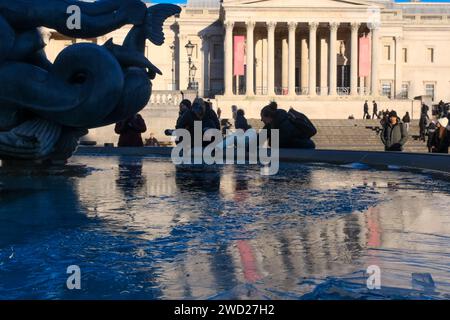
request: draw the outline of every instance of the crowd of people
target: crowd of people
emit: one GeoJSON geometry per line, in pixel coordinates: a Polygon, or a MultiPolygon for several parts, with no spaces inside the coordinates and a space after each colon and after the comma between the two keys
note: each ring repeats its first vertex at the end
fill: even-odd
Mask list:
{"type": "MultiPolygon", "coordinates": [[[[450,129],[449,122],[450,116],[447,105],[441,101],[438,105],[435,114],[431,120],[428,114],[430,108],[426,105],[422,103],[421,114],[419,121],[419,140],[426,142],[429,153],[448,153],[450,141],[450,129]]],[[[379,119],[382,126],[381,139],[386,151],[402,151],[405,144],[408,140],[411,118],[408,111],[401,119],[394,110],[390,111],[381,111],[379,119]]],[[[363,109],[366,110],[366,104],[363,109]]]]}
{"type": "MultiPolygon", "coordinates": [[[[303,114],[299,113],[292,109],[288,111],[279,108],[274,101],[261,109],[261,120],[264,124],[263,129],[270,130],[275,129],[279,129],[279,146],[283,148],[315,148],[315,144],[310,137],[316,133],[314,126],[303,114]]],[[[216,113],[213,109],[211,103],[200,98],[196,98],[192,103],[188,100],[183,100],[180,104],[178,117],[175,128],[188,130],[191,134],[192,140],[194,135],[194,121],[201,121],[203,131],[210,129],[222,129],[222,133],[226,135],[226,131],[232,128],[233,126],[228,119],[220,119],[221,111],[219,107],[216,113]]],[[[232,111],[234,123],[234,129],[246,131],[252,128],[245,116],[244,109],[238,109],[237,106],[232,106],[232,111]]],[[[268,131],[268,143],[271,144],[270,139],[271,135],[268,131]]],[[[167,134],[171,134],[171,130],[168,130],[167,134]]]]}
{"type": "MultiPolygon", "coordinates": [[[[315,148],[315,144],[311,139],[317,132],[310,120],[303,114],[292,109],[287,111],[279,108],[276,102],[272,102],[261,109],[260,116],[266,130],[279,129],[279,147],[284,148],[315,148]]],[[[194,121],[201,121],[203,131],[210,129],[222,130],[224,137],[233,126],[229,119],[221,119],[221,108],[214,111],[211,101],[197,98],[192,102],[187,99],[182,100],[179,106],[179,115],[174,128],[188,130],[191,134],[192,142],[194,138],[194,121]]],[[[419,123],[419,140],[426,142],[429,153],[448,153],[450,141],[449,122],[450,118],[449,105],[441,101],[433,113],[432,118],[428,115],[429,107],[423,103],[419,123]]],[[[376,101],[372,101],[372,114],[369,113],[369,107],[367,99],[364,104],[364,119],[379,119],[382,128],[380,137],[386,151],[402,151],[409,137],[411,116],[407,111],[401,119],[395,110],[379,110],[376,101]]],[[[136,147],[143,146],[142,135],[147,129],[143,118],[138,114],[116,124],[115,132],[120,135],[118,146],[129,146],[136,147]]],[[[232,106],[232,111],[234,123],[234,129],[240,129],[246,131],[252,128],[245,116],[245,112],[236,106],[232,106]]],[[[157,141],[146,139],[146,143],[150,141],[152,145],[157,145],[157,141]]],[[[170,129],[166,134],[172,134],[170,129]]]]}

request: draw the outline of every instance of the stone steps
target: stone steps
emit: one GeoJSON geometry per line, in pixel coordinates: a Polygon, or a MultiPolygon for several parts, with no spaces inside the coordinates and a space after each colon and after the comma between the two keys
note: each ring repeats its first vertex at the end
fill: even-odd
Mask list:
{"type": "MultiPolygon", "coordinates": [[[[381,151],[385,149],[381,142],[379,134],[381,127],[379,120],[369,120],[357,119],[353,120],[341,119],[320,119],[316,120],[311,120],[317,128],[317,134],[312,138],[318,149],[354,150],[381,151]]],[[[409,140],[405,146],[405,151],[414,152],[427,152],[426,144],[418,139],[419,131],[418,120],[415,120],[411,123],[409,132],[410,136],[409,140]]],[[[260,129],[264,126],[259,119],[249,119],[248,121],[251,126],[256,129],[260,129]]]]}

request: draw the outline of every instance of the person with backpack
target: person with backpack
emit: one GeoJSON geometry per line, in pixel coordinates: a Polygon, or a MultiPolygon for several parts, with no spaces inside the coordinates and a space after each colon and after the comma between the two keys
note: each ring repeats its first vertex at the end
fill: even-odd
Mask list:
{"type": "Polygon", "coordinates": [[[408,139],[408,134],[404,125],[400,120],[397,115],[396,111],[391,111],[389,114],[389,119],[387,123],[383,127],[381,134],[381,139],[385,147],[385,151],[402,151],[404,145],[408,139]]]}
{"type": "MultiPolygon", "coordinates": [[[[294,148],[315,149],[315,144],[310,138],[317,132],[315,128],[306,116],[292,109],[288,112],[284,110],[280,109],[279,110],[276,102],[271,102],[270,104],[264,107],[261,111],[261,120],[264,124],[264,129],[268,130],[277,129],[279,130],[279,148],[294,148]]],[[[269,131],[268,135],[269,139],[269,145],[271,145],[270,139],[271,135],[269,131]]]]}

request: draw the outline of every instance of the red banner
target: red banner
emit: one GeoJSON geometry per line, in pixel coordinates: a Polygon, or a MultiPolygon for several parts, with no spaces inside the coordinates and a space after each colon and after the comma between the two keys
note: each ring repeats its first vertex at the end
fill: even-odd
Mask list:
{"type": "Polygon", "coordinates": [[[370,41],[369,37],[365,36],[359,39],[359,77],[364,77],[369,76],[371,67],[371,58],[370,41]]]}
{"type": "Polygon", "coordinates": [[[245,36],[236,35],[234,38],[234,76],[243,76],[245,72],[245,67],[244,69],[245,61],[245,36]]]}

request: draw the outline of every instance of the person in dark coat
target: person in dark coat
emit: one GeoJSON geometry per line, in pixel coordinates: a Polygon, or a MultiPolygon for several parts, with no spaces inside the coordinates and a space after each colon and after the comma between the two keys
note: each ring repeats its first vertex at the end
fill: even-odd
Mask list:
{"type": "Polygon", "coordinates": [[[270,130],[275,129],[279,129],[279,148],[297,148],[314,149],[315,145],[313,141],[308,137],[303,136],[289,118],[286,111],[277,108],[277,103],[273,102],[261,109],[261,120],[264,124],[264,129],[268,130],[268,141],[271,146],[271,138],[270,130]]]}
{"type": "Polygon", "coordinates": [[[244,110],[240,109],[238,109],[236,115],[235,124],[235,128],[237,129],[241,129],[244,131],[246,131],[252,127],[248,124],[247,118],[246,120],[244,110]]]}
{"type": "Polygon", "coordinates": [[[366,100],[363,107],[364,115],[363,114],[363,119],[367,119],[368,116],[370,118],[368,103],[368,101],[366,100]]]}
{"type": "MultiPolygon", "coordinates": [[[[176,129],[185,129],[190,132],[192,145],[194,145],[194,129],[195,121],[202,121],[202,129],[204,133],[207,130],[212,128],[217,129],[216,124],[210,117],[206,116],[206,106],[204,101],[200,98],[196,98],[193,103],[191,109],[183,113],[183,114],[177,122],[176,129]]],[[[205,146],[211,142],[204,141],[203,144],[205,146]]],[[[181,141],[179,139],[178,143],[181,141]]]]}
{"type": "Polygon", "coordinates": [[[422,112],[419,121],[419,138],[420,140],[425,141],[425,131],[427,126],[428,118],[427,114],[424,112],[422,112]]]}
{"type": "Polygon", "coordinates": [[[409,129],[411,120],[409,113],[410,112],[405,112],[407,113],[403,116],[402,121],[404,123],[407,130],[409,133],[409,129]]]}
{"type": "Polygon", "coordinates": [[[384,125],[383,130],[381,134],[381,139],[385,147],[385,151],[402,151],[404,145],[408,139],[408,135],[405,127],[398,117],[396,111],[391,111],[389,114],[389,121],[384,125]]]}
{"type": "Polygon", "coordinates": [[[373,106],[372,119],[375,119],[375,117],[378,117],[378,107],[376,102],[374,100],[373,102],[373,106]]]}
{"type": "Polygon", "coordinates": [[[118,147],[143,147],[143,142],[141,134],[147,130],[145,122],[141,115],[137,114],[129,118],[119,122],[115,126],[115,132],[121,136],[119,136],[118,147]]]}
{"type": "Polygon", "coordinates": [[[432,147],[434,135],[435,132],[437,127],[436,122],[435,120],[432,120],[429,124],[426,129],[427,140],[427,144],[428,152],[431,153],[432,151],[432,147]]]}
{"type": "Polygon", "coordinates": [[[448,123],[449,123],[447,118],[440,118],[437,123],[437,126],[432,138],[431,143],[431,152],[436,153],[447,153],[448,155],[448,150],[450,142],[450,135],[448,130],[447,129],[448,123]]]}
{"type": "Polygon", "coordinates": [[[212,127],[209,128],[214,128],[220,130],[220,121],[218,116],[212,107],[212,103],[208,101],[206,101],[205,103],[204,101],[205,107],[205,119],[204,121],[210,120],[215,125],[212,127]]]}

